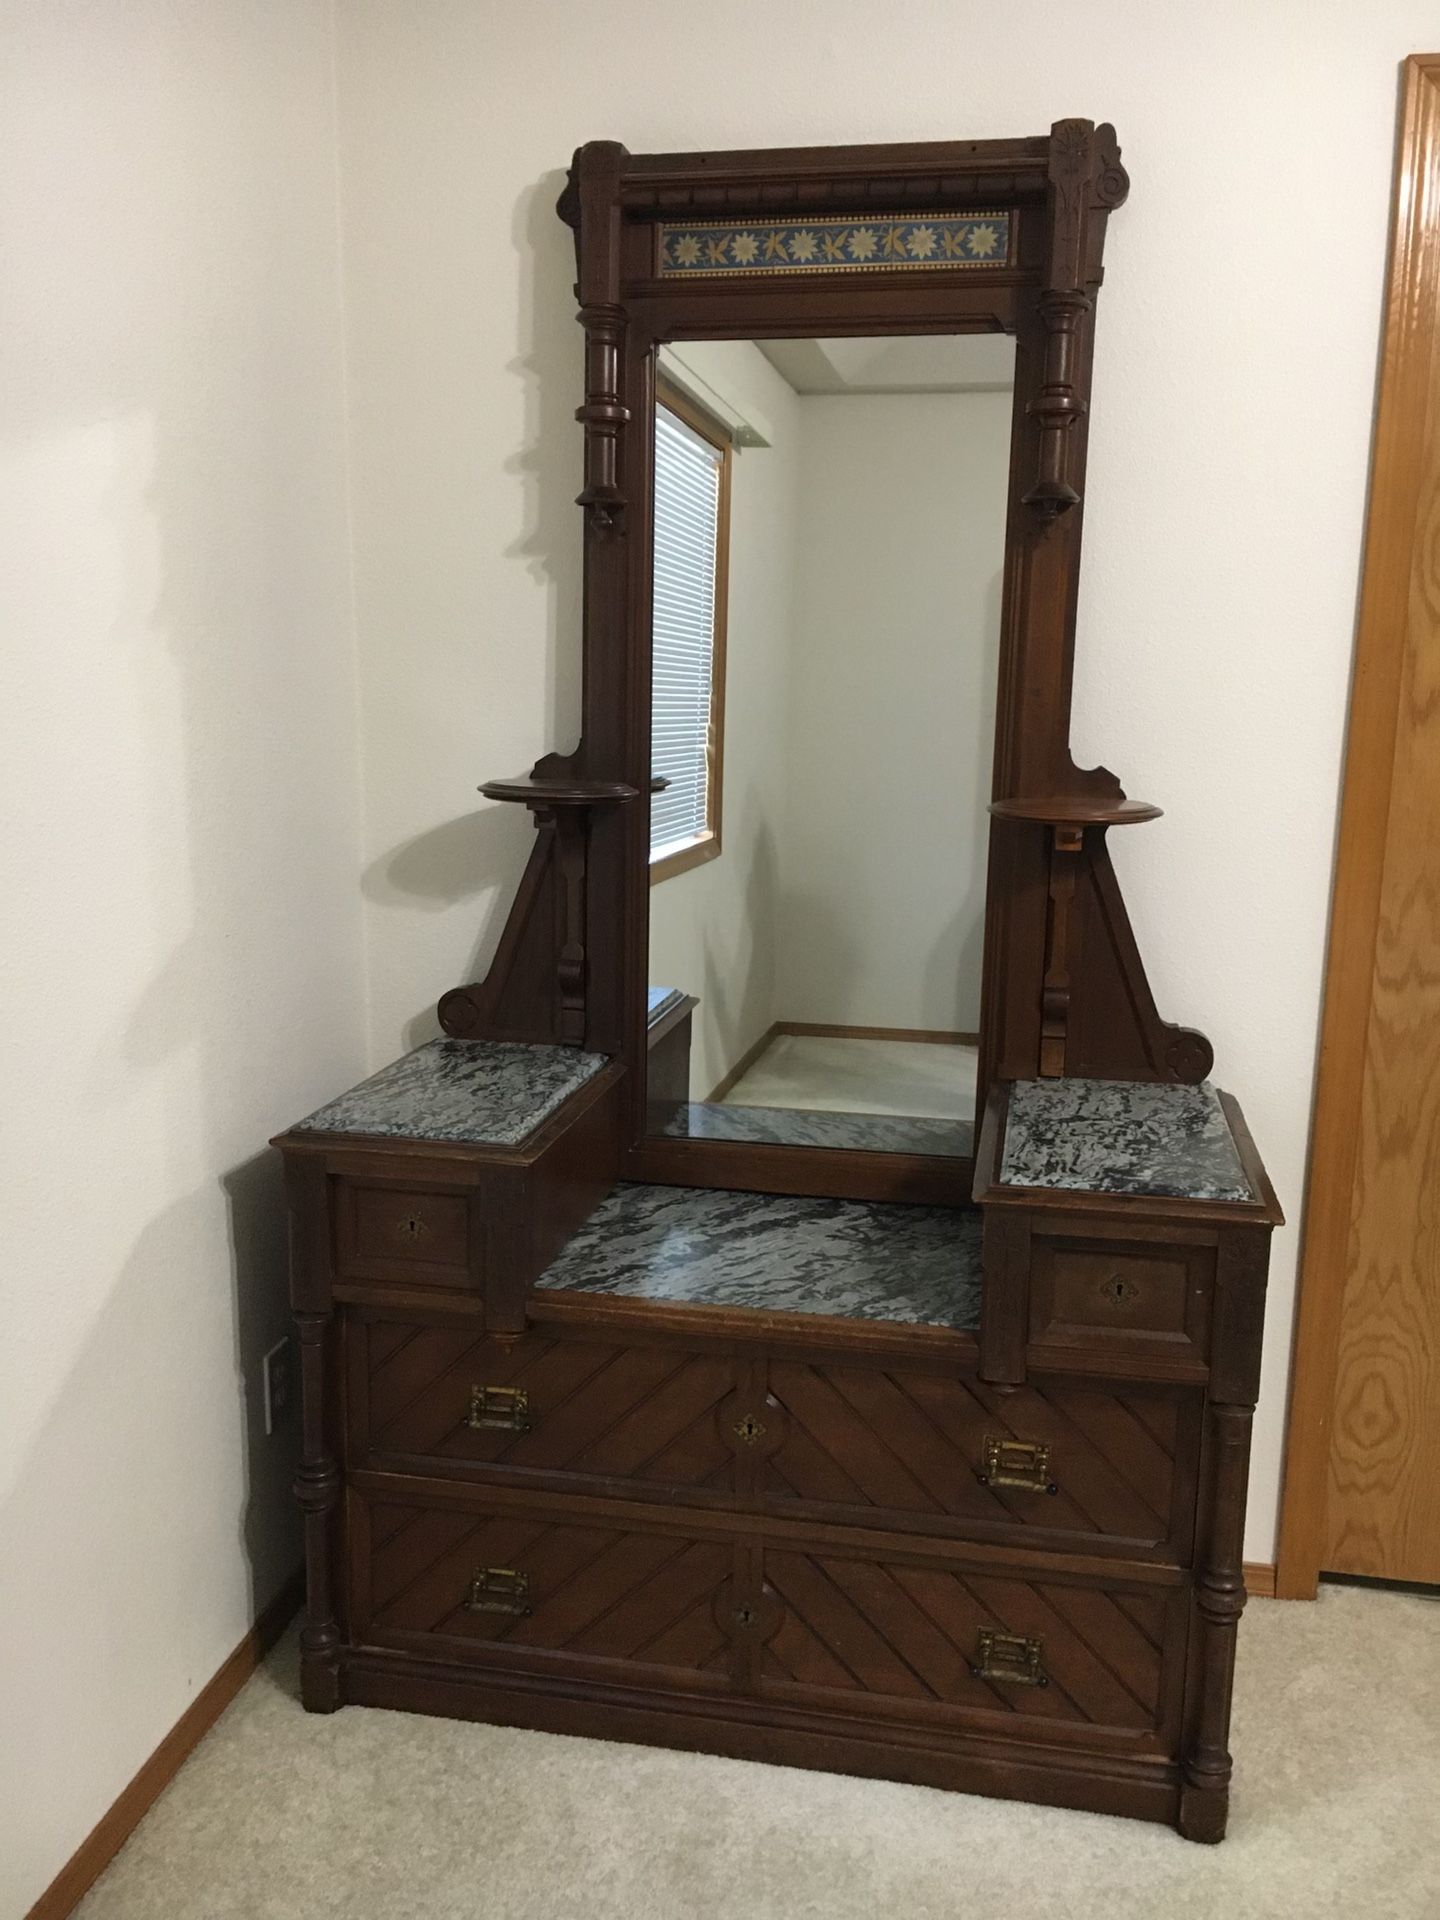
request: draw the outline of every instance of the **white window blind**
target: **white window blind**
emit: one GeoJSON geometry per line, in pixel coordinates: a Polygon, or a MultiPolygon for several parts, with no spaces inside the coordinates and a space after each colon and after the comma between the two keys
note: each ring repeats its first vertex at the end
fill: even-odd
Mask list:
{"type": "Polygon", "coordinates": [[[711,827],[712,728],[718,525],[723,453],[662,405],[657,405],[655,417],[653,622],[652,627],[652,772],[670,784],[651,796],[650,858],[653,862],[693,844],[711,827]]]}

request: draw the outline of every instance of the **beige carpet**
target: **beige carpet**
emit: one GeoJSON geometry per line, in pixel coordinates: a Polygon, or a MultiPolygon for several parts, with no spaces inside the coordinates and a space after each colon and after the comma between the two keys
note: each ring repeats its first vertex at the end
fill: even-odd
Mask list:
{"type": "Polygon", "coordinates": [[[702,1757],[355,1709],[311,1719],[296,1704],[290,1642],[240,1696],[78,1911],[94,1920],[638,1920],[1292,1920],[1440,1920],[1440,1604],[1417,1597],[1330,1587],[1317,1605],[1253,1602],[1246,1618],[1234,1716],[1238,1772],[1230,1839],[1217,1849],[1191,1846],[1163,1827],[702,1757]]]}

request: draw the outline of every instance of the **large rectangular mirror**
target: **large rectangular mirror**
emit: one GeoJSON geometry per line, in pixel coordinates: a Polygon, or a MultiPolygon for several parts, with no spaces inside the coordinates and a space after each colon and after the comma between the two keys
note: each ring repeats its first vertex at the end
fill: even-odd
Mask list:
{"type": "Polygon", "coordinates": [[[651,798],[647,1124],[652,1135],[967,1158],[973,1147],[992,766],[1015,359],[1008,334],[968,334],[683,341],[659,349],[653,436],[652,770],[663,787],[651,798]]]}

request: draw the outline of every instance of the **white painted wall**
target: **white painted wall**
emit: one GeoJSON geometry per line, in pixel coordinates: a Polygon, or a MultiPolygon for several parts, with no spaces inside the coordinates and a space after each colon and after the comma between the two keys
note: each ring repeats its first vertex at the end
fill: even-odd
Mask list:
{"type": "Polygon", "coordinates": [[[791,666],[778,1005],[781,1020],[969,1032],[978,1031],[990,791],[1012,395],[1005,393],[808,395],[802,399],[796,612],[791,666]]]}
{"type": "Polygon", "coordinates": [[[14,0],[0,29],[0,183],[5,241],[0,287],[0,606],[0,889],[7,915],[0,955],[4,1305],[0,1421],[0,1914],[23,1914],[232,1649],[299,1558],[289,1483],[294,1433],[261,1437],[256,1360],[286,1328],[283,1207],[267,1136],[355,1078],[363,1061],[353,647],[349,631],[330,15],[327,1],[14,0]]]}
{"type": "Polygon", "coordinates": [[[679,350],[676,369],[734,416],[765,432],[769,446],[739,446],[732,455],[721,855],[651,887],[650,978],[657,985],[677,986],[700,999],[692,1021],[691,1089],[702,1100],[776,1019],[782,901],[781,862],[788,857],[786,813],[791,741],[787,736],[788,684],[793,647],[796,558],[803,540],[797,524],[801,463],[801,400],[749,342],[686,343],[679,350]]]}

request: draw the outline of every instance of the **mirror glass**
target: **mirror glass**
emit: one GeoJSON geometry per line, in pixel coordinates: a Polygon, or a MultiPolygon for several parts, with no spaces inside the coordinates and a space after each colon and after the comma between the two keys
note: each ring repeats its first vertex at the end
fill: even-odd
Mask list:
{"type": "Polygon", "coordinates": [[[659,350],[655,430],[651,769],[664,786],[651,797],[648,1110],[649,1130],[674,1136],[966,1157],[972,1152],[990,799],[1015,348],[1004,334],[685,342],[659,350]]]}

